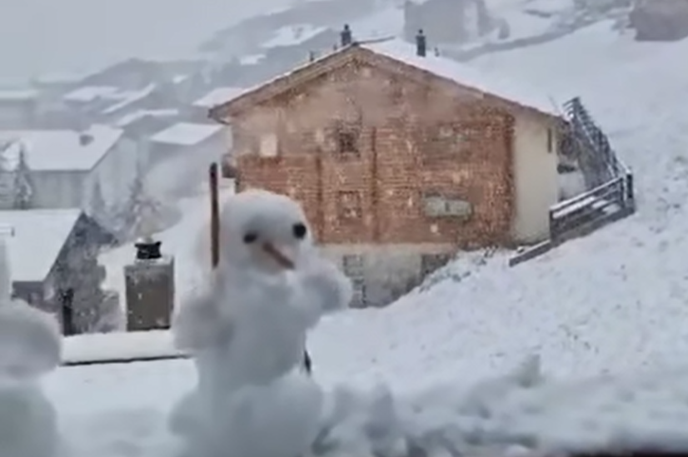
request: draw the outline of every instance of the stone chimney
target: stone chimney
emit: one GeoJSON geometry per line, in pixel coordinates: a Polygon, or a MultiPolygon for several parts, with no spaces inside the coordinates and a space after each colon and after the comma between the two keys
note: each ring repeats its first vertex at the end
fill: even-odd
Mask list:
{"type": "Polygon", "coordinates": [[[342,31],[340,33],[340,43],[342,47],[346,46],[351,45],[353,40],[352,33],[348,24],[345,24],[342,31]]]}
{"type": "Polygon", "coordinates": [[[134,262],[124,267],[126,293],[127,331],[140,331],[169,328],[174,304],[175,289],[174,284],[174,259],[163,255],[161,251],[161,242],[149,238],[135,244],[136,250],[136,257],[134,262]]]}
{"type": "Polygon", "coordinates": [[[90,144],[94,141],[94,136],[88,133],[83,132],[79,134],[79,144],[82,146],[86,146],[90,144]]]}
{"type": "Polygon", "coordinates": [[[426,36],[421,28],[416,35],[416,54],[421,57],[425,57],[427,53],[427,45],[426,36]]]}

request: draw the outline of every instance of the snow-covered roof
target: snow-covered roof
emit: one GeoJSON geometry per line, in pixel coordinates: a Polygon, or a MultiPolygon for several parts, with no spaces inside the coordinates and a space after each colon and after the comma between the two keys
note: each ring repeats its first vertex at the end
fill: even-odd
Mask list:
{"type": "Polygon", "coordinates": [[[210,124],[200,124],[196,123],[180,122],[164,130],[157,133],[151,137],[151,142],[188,146],[197,144],[207,139],[222,130],[222,126],[210,124]]]}
{"type": "Polygon", "coordinates": [[[14,141],[14,145],[10,147],[9,154],[14,151],[16,155],[21,147],[25,149],[27,164],[31,170],[51,171],[90,170],[111,150],[123,134],[122,130],[103,125],[94,125],[83,132],[67,130],[30,130],[0,131],[0,141],[14,141]],[[90,140],[81,145],[82,136],[88,136],[90,140]]]}
{"type": "Polygon", "coordinates": [[[112,99],[117,99],[120,92],[119,88],[112,86],[84,86],[76,89],[64,95],[63,99],[67,101],[78,102],[90,102],[99,98],[112,99]]]}
{"type": "Polygon", "coordinates": [[[103,110],[103,114],[111,114],[116,112],[123,108],[144,98],[151,94],[156,88],[156,84],[150,84],[143,88],[138,90],[120,92],[118,96],[119,101],[116,103],[103,110]]]}
{"type": "Polygon", "coordinates": [[[281,27],[274,32],[272,38],[262,44],[262,48],[270,48],[284,46],[293,46],[304,42],[324,31],[327,30],[327,27],[315,26],[308,24],[295,24],[281,27]]]}
{"type": "Polygon", "coordinates": [[[357,49],[362,49],[430,73],[440,78],[446,79],[470,89],[497,97],[509,102],[532,109],[550,116],[560,117],[561,113],[549,93],[530,87],[527,81],[517,81],[489,71],[477,69],[444,56],[437,56],[429,51],[425,57],[418,56],[416,46],[396,38],[382,38],[360,42],[339,49],[293,69],[289,72],[278,76],[268,81],[248,89],[231,100],[214,108],[218,108],[211,113],[211,117],[216,118],[222,117],[223,106],[230,104],[235,100],[239,100],[275,83],[286,79],[299,72],[320,64],[325,60],[332,59],[357,49]]]}
{"type": "Polygon", "coordinates": [[[130,124],[139,120],[146,117],[170,117],[179,115],[179,110],[175,109],[168,109],[146,110],[142,109],[127,114],[121,117],[116,123],[116,127],[125,127],[130,124]]]}
{"type": "Polygon", "coordinates": [[[399,39],[386,40],[359,44],[360,46],[377,54],[382,55],[450,80],[467,87],[475,89],[541,112],[550,115],[559,117],[561,113],[549,94],[544,91],[529,87],[527,81],[517,81],[512,78],[476,69],[476,68],[443,56],[435,56],[430,50],[425,57],[417,56],[416,44],[411,44],[399,39]]]}
{"type": "Polygon", "coordinates": [[[38,96],[38,91],[30,89],[16,90],[6,90],[0,89],[0,100],[5,101],[22,101],[34,99],[38,96]]]}
{"type": "Polygon", "coordinates": [[[254,54],[252,55],[242,56],[239,60],[240,64],[243,65],[252,65],[256,64],[265,58],[265,54],[254,54]]]}
{"type": "Polygon", "coordinates": [[[193,106],[204,108],[209,108],[226,102],[234,98],[244,92],[246,89],[235,87],[221,87],[213,90],[193,103],[193,106]]]}
{"type": "Polygon", "coordinates": [[[0,211],[0,225],[13,227],[13,236],[7,238],[11,271],[12,281],[41,281],[45,279],[56,261],[61,250],[81,213],[79,209],[49,209],[44,210],[30,210],[0,211]]]}

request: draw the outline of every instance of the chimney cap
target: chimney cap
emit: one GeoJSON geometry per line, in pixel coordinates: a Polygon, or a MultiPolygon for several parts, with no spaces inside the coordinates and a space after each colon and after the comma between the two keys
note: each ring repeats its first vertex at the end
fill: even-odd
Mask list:
{"type": "Polygon", "coordinates": [[[134,245],[136,249],[136,260],[156,260],[162,258],[161,249],[161,241],[154,241],[150,239],[143,239],[138,242],[134,245]]]}
{"type": "Polygon", "coordinates": [[[426,37],[422,29],[419,29],[418,33],[415,40],[416,42],[416,54],[420,57],[425,57],[427,53],[427,44],[426,37]]]}
{"type": "Polygon", "coordinates": [[[85,132],[83,132],[79,134],[79,142],[81,146],[85,146],[91,143],[94,139],[93,135],[85,132]]]}

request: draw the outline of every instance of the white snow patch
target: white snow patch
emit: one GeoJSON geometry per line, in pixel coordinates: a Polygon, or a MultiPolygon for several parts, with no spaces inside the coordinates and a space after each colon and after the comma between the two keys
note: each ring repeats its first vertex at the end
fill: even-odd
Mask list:
{"type": "Polygon", "coordinates": [[[138,110],[131,113],[125,115],[116,122],[116,126],[120,128],[125,127],[137,121],[147,117],[173,117],[179,115],[179,110],[175,109],[159,109],[155,110],[138,110]]]}
{"type": "Polygon", "coordinates": [[[120,92],[119,88],[112,86],[87,86],[78,88],[64,95],[63,98],[65,101],[78,102],[90,102],[100,98],[110,99],[117,98],[120,92]]]}
{"type": "Polygon", "coordinates": [[[520,80],[495,72],[481,71],[473,67],[442,56],[436,56],[429,52],[427,56],[421,57],[416,54],[416,46],[397,39],[392,39],[378,42],[363,43],[361,46],[373,52],[451,80],[464,86],[475,89],[481,92],[494,95],[552,116],[560,116],[561,112],[553,101],[552,97],[547,92],[533,88],[527,80],[520,80]]]}
{"type": "Polygon", "coordinates": [[[255,55],[250,55],[241,57],[239,60],[241,65],[254,65],[258,63],[265,58],[265,54],[253,54],[255,55]]]}
{"type": "Polygon", "coordinates": [[[262,48],[269,48],[287,46],[294,46],[304,42],[328,29],[325,27],[318,27],[307,24],[293,24],[295,25],[284,26],[276,30],[271,39],[262,44],[262,48]]]}
{"type": "Polygon", "coordinates": [[[179,145],[188,146],[194,145],[206,140],[221,131],[223,127],[219,125],[211,124],[201,124],[181,122],[153,135],[150,139],[151,142],[179,145]]]}
{"type": "Polygon", "coordinates": [[[68,364],[76,364],[91,363],[99,361],[150,359],[168,357],[182,356],[183,354],[174,348],[171,332],[165,330],[158,330],[154,331],[118,332],[96,334],[85,334],[66,337],[64,341],[62,362],[68,364]]]}
{"type": "Polygon", "coordinates": [[[112,114],[136,102],[141,100],[151,94],[157,88],[156,84],[150,84],[141,89],[133,91],[122,91],[117,96],[120,100],[103,111],[103,114],[112,114]]]}

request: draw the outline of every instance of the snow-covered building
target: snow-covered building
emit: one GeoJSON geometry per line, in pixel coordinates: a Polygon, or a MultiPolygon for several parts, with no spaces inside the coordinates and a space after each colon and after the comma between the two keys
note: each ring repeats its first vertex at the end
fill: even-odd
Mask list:
{"type": "Polygon", "coordinates": [[[153,134],[166,128],[178,122],[182,114],[179,109],[169,108],[164,109],[141,109],[130,112],[122,116],[115,121],[115,126],[124,130],[126,136],[136,140],[147,139],[153,134]]]}
{"type": "Polygon", "coordinates": [[[493,245],[531,244],[549,238],[549,208],[558,201],[557,156],[559,112],[548,95],[498,75],[478,71],[454,61],[427,53],[425,41],[420,38],[415,46],[399,40],[355,43],[277,78],[211,110],[211,116],[223,124],[231,124],[239,190],[258,186],[289,195],[304,203],[319,240],[357,280],[365,302],[382,303],[408,289],[423,276],[460,250],[493,245]]]}
{"type": "Polygon", "coordinates": [[[55,210],[26,210],[0,211],[0,225],[8,229],[10,236],[6,236],[14,295],[43,310],[53,313],[60,318],[65,333],[70,334],[93,330],[106,311],[100,307],[104,297],[100,288],[105,272],[103,268],[98,266],[97,258],[98,248],[103,244],[112,241],[111,237],[79,209],[59,209],[55,210]]]}
{"type": "Polygon", "coordinates": [[[0,90],[0,129],[7,128],[26,128],[33,125],[36,120],[38,107],[39,95],[38,91],[28,89],[23,90],[0,90]]]}
{"type": "Polygon", "coordinates": [[[192,161],[196,158],[206,158],[207,163],[221,158],[226,151],[227,145],[225,141],[224,129],[220,125],[183,122],[179,122],[157,133],[150,137],[150,143],[148,151],[149,165],[153,166],[171,160],[187,158],[192,161]]]}
{"type": "MultiPolygon", "coordinates": [[[[128,189],[136,174],[137,166],[146,161],[139,152],[138,143],[124,137],[123,130],[103,125],[94,125],[85,131],[59,130],[34,131],[30,130],[0,130],[0,141],[12,141],[13,145],[4,151],[5,165],[5,174],[13,170],[19,151],[23,150],[31,177],[32,195],[31,208],[81,208],[91,214],[91,204],[94,190],[99,187],[105,202],[114,203],[126,196],[128,189]]],[[[0,203],[0,207],[9,208],[13,201],[5,196],[0,203]]]]}

